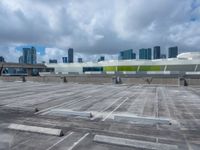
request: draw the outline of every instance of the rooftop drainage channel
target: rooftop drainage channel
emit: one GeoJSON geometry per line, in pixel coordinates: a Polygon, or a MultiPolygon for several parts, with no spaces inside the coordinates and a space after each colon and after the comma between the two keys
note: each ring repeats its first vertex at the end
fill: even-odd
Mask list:
{"type": "Polygon", "coordinates": [[[64,135],[62,130],[60,129],[48,128],[35,126],[31,126],[19,124],[11,124],[8,126],[8,130],[9,129],[20,131],[23,131],[37,133],[45,134],[50,135],[58,136],[62,136],[64,135]]]}
{"type": "Polygon", "coordinates": [[[94,139],[93,140],[94,142],[98,142],[102,143],[111,144],[122,146],[132,147],[140,149],[157,150],[178,150],[178,146],[176,145],[166,144],[158,143],[143,141],[136,140],[123,138],[114,137],[101,135],[95,135],[94,139]]]}
{"type": "Polygon", "coordinates": [[[114,115],[114,119],[115,121],[124,122],[143,124],[165,124],[170,125],[173,123],[169,120],[171,119],[161,118],[145,117],[136,116],[128,115],[114,115]]]}
{"type": "Polygon", "coordinates": [[[53,109],[47,112],[43,113],[43,115],[46,114],[50,114],[60,116],[76,116],[90,118],[92,117],[92,113],[88,112],[75,111],[64,109],[53,109]]]}

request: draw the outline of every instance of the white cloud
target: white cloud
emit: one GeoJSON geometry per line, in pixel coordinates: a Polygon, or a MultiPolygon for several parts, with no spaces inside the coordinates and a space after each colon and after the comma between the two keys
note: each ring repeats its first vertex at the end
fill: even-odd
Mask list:
{"type": "Polygon", "coordinates": [[[64,50],[56,48],[46,48],[43,56],[40,57],[39,55],[39,61],[44,61],[48,62],[50,58],[51,59],[57,59],[60,63],[62,59],[62,57],[67,56],[67,50],[64,50]]]}
{"type": "Polygon", "coordinates": [[[21,52],[19,52],[19,51],[14,48],[16,47],[0,47],[0,56],[3,56],[5,59],[5,61],[14,62],[18,62],[18,58],[21,56],[21,52]]]}
{"type": "Polygon", "coordinates": [[[13,47],[14,45],[27,44],[31,44],[44,45],[48,47],[56,47],[54,48],[48,48],[45,52],[45,56],[37,56],[41,59],[55,58],[62,57],[61,55],[66,55],[66,51],[69,47],[73,47],[77,53],[98,54],[114,54],[120,52],[118,50],[132,48],[136,50],[143,47],[152,47],[159,44],[163,49],[171,45],[178,45],[182,51],[188,50],[195,51],[193,50],[199,51],[199,38],[200,12],[200,6],[198,1],[192,0],[108,0],[86,0],[82,1],[70,0],[58,0],[60,1],[50,0],[46,1],[42,0],[2,0],[0,3],[0,44],[7,47],[13,47]]]}
{"type": "Polygon", "coordinates": [[[200,30],[199,25],[200,27],[200,22],[196,23],[194,22],[190,22],[192,23],[187,23],[171,27],[170,30],[170,34],[169,38],[170,40],[181,44],[181,43],[186,46],[191,47],[189,46],[193,47],[198,46],[198,45],[200,42],[200,30]]]}

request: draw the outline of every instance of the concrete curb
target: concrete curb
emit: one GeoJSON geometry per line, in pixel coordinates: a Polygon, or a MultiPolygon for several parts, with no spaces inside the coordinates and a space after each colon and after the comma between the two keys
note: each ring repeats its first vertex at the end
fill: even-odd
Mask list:
{"type": "Polygon", "coordinates": [[[85,112],[75,111],[64,109],[53,109],[48,112],[51,114],[52,114],[64,116],[71,116],[69,115],[73,116],[77,116],[91,118],[92,117],[92,113],[90,112],[85,112]]]}
{"type": "Polygon", "coordinates": [[[0,108],[5,109],[13,110],[16,111],[20,111],[33,112],[34,113],[39,111],[39,109],[37,108],[23,107],[15,107],[5,106],[1,106],[0,108]]]}
{"type": "Polygon", "coordinates": [[[165,144],[149,142],[147,141],[143,141],[128,139],[115,137],[100,135],[95,135],[95,136],[93,140],[94,142],[98,142],[102,143],[111,144],[122,146],[134,147],[135,148],[141,149],[158,150],[178,150],[178,146],[176,145],[165,144]]]}
{"type": "Polygon", "coordinates": [[[170,125],[172,124],[170,120],[171,119],[161,118],[145,117],[136,116],[128,115],[115,115],[114,118],[115,121],[124,122],[136,123],[141,124],[165,124],[170,125]]]}
{"type": "Polygon", "coordinates": [[[61,129],[47,128],[35,126],[31,126],[19,124],[10,124],[8,127],[8,129],[16,130],[20,131],[24,131],[36,133],[48,134],[49,135],[62,136],[64,135],[62,130],[61,129]]]}

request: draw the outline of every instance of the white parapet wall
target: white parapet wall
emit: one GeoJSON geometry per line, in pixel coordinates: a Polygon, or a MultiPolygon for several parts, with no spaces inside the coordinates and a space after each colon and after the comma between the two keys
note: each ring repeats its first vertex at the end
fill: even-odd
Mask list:
{"type": "Polygon", "coordinates": [[[169,71],[148,71],[147,74],[154,75],[154,74],[165,75],[170,75],[172,73],[169,71]]]}
{"type": "Polygon", "coordinates": [[[188,72],[184,73],[187,75],[200,75],[200,72],[188,72]]]}
{"type": "Polygon", "coordinates": [[[99,71],[96,71],[92,72],[86,72],[83,74],[101,74],[103,73],[99,71]]]}
{"type": "Polygon", "coordinates": [[[123,74],[136,74],[138,72],[132,71],[123,71],[123,74]]]}
{"type": "Polygon", "coordinates": [[[107,71],[106,74],[115,74],[115,72],[113,71],[107,71]]]}

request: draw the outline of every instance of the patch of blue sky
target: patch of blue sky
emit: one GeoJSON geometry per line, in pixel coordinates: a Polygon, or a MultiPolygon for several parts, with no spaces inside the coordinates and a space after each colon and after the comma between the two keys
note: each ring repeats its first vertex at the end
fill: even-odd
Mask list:
{"type": "Polygon", "coordinates": [[[198,9],[200,9],[200,0],[193,0],[193,2],[191,4],[191,15],[190,20],[191,22],[195,22],[199,20],[199,15],[197,13],[198,9]]]}
{"type": "Polygon", "coordinates": [[[191,17],[190,20],[191,21],[193,22],[197,20],[197,18],[193,17],[191,17]]]}
{"type": "Polygon", "coordinates": [[[44,55],[45,53],[45,48],[47,47],[40,45],[33,45],[27,44],[29,45],[24,45],[18,46],[17,45],[16,50],[21,51],[22,51],[22,49],[26,47],[27,48],[35,47],[38,53],[39,51],[40,55],[44,55]]]}
{"type": "Polygon", "coordinates": [[[191,6],[193,10],[199,7],[200,7],[200,1],[198,0],[193,0],[192,4],[191,5],[191,6]]]}

